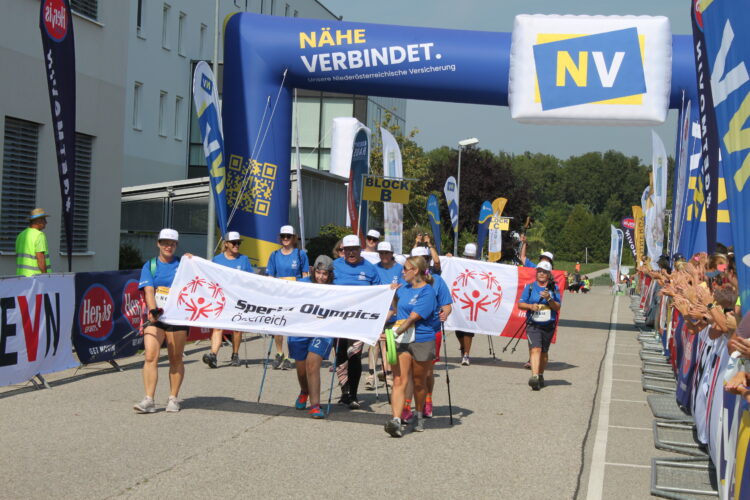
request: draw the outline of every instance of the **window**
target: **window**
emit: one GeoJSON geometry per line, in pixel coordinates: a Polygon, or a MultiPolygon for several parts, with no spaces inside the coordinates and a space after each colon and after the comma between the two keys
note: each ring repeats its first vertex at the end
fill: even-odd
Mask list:
{"type": "Polygon", "coordinates": [[[174,130],[174,136],[176,140],[183,140],[183,126],[182,124],[183,120],[182,116],[183,112],[183,98],[180,96],[176,96],[175,101],[175,107],[174,130]]]}
{"type": "Polygon", "coordinates": [[[145,4],[146,0],[137,0],[137,35],[143,37],[145,33],[145,4]]]}
{"type": "Polygon", "coordinates": [[[160,91],[159,105],[158,126],[158,132],[160,136],[166,137],[166,113],[168,93],[165,91],[160,91]]]}
{"type": "MultiPolygon", "coordinates": [[[[72,249],[74,253],[88,252],[89,211],[90,205],[90,194],[93,148],[94,137],[76,132],[76,165],[74,186],[75,206],[73,218],[73,244],[72,249]]],[[[61,220],[60,251],[67,252],[67,241],[64,226],[61,220]]]]}
{"type": "Polygon", "coordinates": [[[181,11],[179,15],[178,26],[178,43],[177,41],[178,53],[180,55],[185,56],[184,47],[184,28],[186,21],[187,14],[181,11]]]}
{"type": "Polygon", "coordinates": [[[28,214],[35,208],[39,125],[35,123],[6,116],[5,121],[3,165],[0,211],[0,251],[15,252],[15,237],[28,225],[28,214]]]}
{"type": "Polygon", "coordinates": [[[205,55],[205,51],[207,34],[207,25],[202,23],[200,26],[200,33],[199,44],[198,59],[206,59],[205,55]]]}
{"type": "Polygon", "coordinates": [[[168,50],[170,49],[168,41],[168,28],[170,11],[171,7],[165,3],[163,6],[162,36],[162,47],[168,50]]]}
{"type": "Polygon", "coordinates": [[[142,130],[141,117],[141,112],[143,95],[143,84],[140,82],[135,82],[134,85],[133,104],[132,121],[132,125],[133,129],[138,130],[142,130]]]}
{"type": "Polygon", "coordinates": [[[271,0],[270,10],[270,14],[273,15],[274,15],[275,11],[275,6],[276,2],[275,0],[271,0]]]}
{"type": "Polygon", "coordinates": [[[70,6],[72,11],[89,18],[94,20],[98,20],[98,0],[70,0],[70,6]]]}
{"type": "Polygon", "coordinates": [[[288,3],[286,4],[285,5],[285,9],[284,16],[288,18],[291,11],[290,5],[288,3]]]}

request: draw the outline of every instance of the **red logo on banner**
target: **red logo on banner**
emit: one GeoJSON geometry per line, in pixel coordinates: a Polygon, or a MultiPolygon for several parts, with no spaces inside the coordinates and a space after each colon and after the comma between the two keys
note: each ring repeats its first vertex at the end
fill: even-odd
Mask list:
{"type": "Polygon", "coordinates": [[[226,299],[223,290],[218,284],[197,276],[193,280],[189,281],[181,290],[178,296],[177,305],[190,315],[188,321],[195,321],[203,318],[218,317],[221,313],[226,303],[226,299]]]}
{"type": "Polygon", "coordinates": [[[468,309],[469,315],[469,321],[477,321],[480,313],[489,311],[489,306],[493,307],[493,312],[498,310],[501,304],[503,295],[502,288],[498,279],[492,272],[480,272],[466,270],[457,276],[451,287],[451,293],[454,303],[458,304],[461,309],[468,309]]]}
{"type": "Polygon", "coordinates": [[[110,294],[106,288],[100,285],[92,285],[85,293],[82,298],[79,309],[78,317],[80,332],[84,335],[91,338],[98,339],[105,338],[112,332],[113,326],[113,318],[114,302],[110,294]]]}
{"type": "Polygon", "coordinates": [[[624,228],[634,230],[635,228],[635,220],[632,218],[626,218],[622,219],[622,225],[624,228]]]}
{"type": "Polygon", "coordinates": [[[702,0],[693,0],[693,10],[696,22],[700,29],[703,30],[703,24],[701,4],[702,0]]]}
{"type": "Polygon", "coordinates": [[[125,285],[123,289],[122,302],[122,314],[129,322],[133,328],[139,328],[141,320],[141,312],[140,291],[138,287],[139,283],[137,280],[129,280],[125,285]]]}
{"type": "Polygon", "coordinates": [[[43,20],[46,32],[50,38],[57,42],[62,41],[67,34],[68,28],[68,19],[66,9],[63,0],[44,0],[43,15],[43,20]]]}

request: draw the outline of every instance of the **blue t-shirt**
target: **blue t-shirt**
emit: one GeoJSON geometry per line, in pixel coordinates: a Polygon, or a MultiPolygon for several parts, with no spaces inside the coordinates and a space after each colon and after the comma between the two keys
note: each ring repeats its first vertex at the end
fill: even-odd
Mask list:
{"type": "Polygon", "coordinates": [[[298,279],[302,278],[302,273],[309,273],[309,262],[305,250],[295,249],[288,255],[283,255],[280,249],[273,252],[269,258],[266,272],[268,276],[280,278],[287,277],[294,277],[298,279]]]}
{"type": "Polygon", "coordinates": [[[252,273],[254,270],[246,255],[240,255],[235,259],[230,259],[226,257],[224,253],[222,253],[215,256],[212,261],[223,266],[252,273]]]}
{"type": "Polygon", "coordinates": [[[381,284],[404,283],[402,276],[403,267],[400,263],[396,263],[389,269],[385,268],[379,263],[375,265],[377,270],[381,284]]]}
{"type": "Polygon", "coordinates": [[[359,286],[378,285],[382,284],[380,280],[378,272],[375,266],[369,262],[363,259],[358,263],[353,265],[346,262],[343,257],[334,260],[333,265],[334,279],[332,284],[339,285],[350,285],[359,286]]]}
{"type": "Polygon", "coordinates": [[[414,324],[415,330],[415,342],[420,343],[435,340],[434,318],[437,308],[437,302],[435,290],[428,284],[420,288],[414,288],[409,284],[401,286],[397,289],[396,294],[398,298],[396,320],[404,320],[408,318],[412,312],[419,314],[421,319],[414,324]]]}
{"type": "MultiPolygon", "coordinates": [[[[541,294],[546,288],[541,286],[535,281],[532,283],[527,284],[523,291],[519,303],[534,304],[540,303],[545,305],[549,302],[545,299],[541,298],[541,294]]],[[[553,323],[557,318],[557,312],[551,309],[551,319],[547,321],[538,321],[531,319],[535,324],[546,325],[553,323]]],[[[559,291],[555,284],[555,290],[550,293],[550,298],[556,302],[561,303],[559,291]]],[[[526,311],[527,318],[532,318],[534,311],[526,311]]]]}
{"type": "Polygon", "coordinates": [[[442,306],[449,305],[453,303],[452,297],[449,289],[443,278],[439,275],[435,274],[431,274],[433,281],[432,288],[435,290],[437,305],[433,319],[433,325],[435,332],[441,331],[441,323],[439,317],[439,311],[442,306]]]}
{"type": "Polygon", "coordinates": [[[171,287],[178,267],[180,259],[176,257],[169,263],[164,263],[157,256],[156,261],[156,277],[151,274],[151,258],[143,266],[140,278],[139,289],[149,286],[156,288],[161,287],[171,287]]]}
{"type": "Polygon", "coordinates": [[[530,267],[535,268],[536,266],[536,264],[528,259],[527,257],[524,264],[524,267],[530,267]]]}

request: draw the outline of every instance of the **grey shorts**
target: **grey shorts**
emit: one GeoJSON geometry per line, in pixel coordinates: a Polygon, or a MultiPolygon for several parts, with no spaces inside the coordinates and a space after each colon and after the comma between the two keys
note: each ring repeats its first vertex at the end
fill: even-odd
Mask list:
{"type": "Polygon", "coordinates": [[[527,326],[526,331],[530,349],[531,348],[541,348],[543,353],[547,353],[554,335],[555,327],[555,322],[545,325],[540,325],[530,322],[527,326]]]}
{"type": "Polygon", "coordinates": [[[427,342],[415,342],[397,345],[397,354],[405,353],[409,353],[416,362],[430,362],[434,360],[436,355],[436,344],[435,339],[427,342]]]}

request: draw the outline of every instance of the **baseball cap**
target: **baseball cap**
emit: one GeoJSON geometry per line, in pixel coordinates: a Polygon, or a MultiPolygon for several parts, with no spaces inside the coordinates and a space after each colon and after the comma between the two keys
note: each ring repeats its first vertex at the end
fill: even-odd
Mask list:
{"type": "Polygon", "coordinates": [[[372,229],[367,232],[367,236],[370,237],[374,238],[379,240],[381,236],[380,232],[376,230],[372,229]]]}
{"type": "Polygon", "coordinates": [[[289,234],[294,235],[295,233],[293,226],[289,225],[283,225],[285,226],[281,226],[279,233],[280,234],[289,234]]]}
{"type": "Polygon", "coordinates": [[[541,269],[545,271],[550,272],[552,271],[552,266],[549,262],[543,261],[538,264],[537,263],[536,269],[541,269]]]}
{"type": "Polygon", "coordinates": [[[379,242],[377,246],[377,251],[380,252],[393,252],[392,246],[390,242],[384,242],[386,241],[382,242],[379,242]]]}
{"type": "Polygon", "coordinates": [[[355,235],[348,235],[343,238],[343,240],[342,247],[346,248],[347,247],[361,247],[360,241],[358,237],[355,235]]]}
{"type": "Polygon", "coordinates": [[[468,257],[476,257],[477,253],[477,245],[474,243],[467,243],[465,246],[463,254],[468,257]]]}
{"type": "Polygon", "coordinates": [[[39,218],[48,217],[50,216],[45,212],[46,211],[42,208],[36,208],[31,211],[29,216],[29,220],[34,220],[39,218]]]}
{"type": "Polygon", "coordinates": [[[333,268],[333,263],[331,258],[325,255],[319,255],[316,259],[314,265],[314,269],[319,270],[325,270],[330,272],[333,268]]]}
{"type": "Polygon", "coordinates": [[[554,258],[552,253],[547,251],[540,254],[540,259],[541,257],[545,257],[547,258],[551,261],[554,261],[554,258]]]}
{"type": "Polygon", "coordinates": [[[179,235],[177,231],[173,229],[165,228],[159,232],[158,240],[166,240],[179,241],[179,235]]]}
{"type": "Polygon", "coordinates": [[[428,256],[431,254],[430,253],[427,247],[414,247],[411,251],[411,256],[428,256]]]}
{"type": "Polygon", "coordinates": [[[230,241],[240,241],[241,239],[239,232],[234,231],[230,231],[225,235],[224,240],[225,241],[229,242],[230,241]]]}

